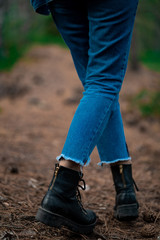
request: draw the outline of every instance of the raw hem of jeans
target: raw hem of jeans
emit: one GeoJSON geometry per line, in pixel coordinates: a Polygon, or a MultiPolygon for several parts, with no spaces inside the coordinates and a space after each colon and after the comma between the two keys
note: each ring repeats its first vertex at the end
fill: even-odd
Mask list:
{"type": "Polygon", "coordinates": [[[64,158],[65,160],[69,160],[81,165],[82,166],[87,166],[89,164],[90,160],[90,158],[87,159],[85,163],[83,162],[82,161],[82,160],[71,158],[63,154],[62,154],[56,157],[56,158],[59,162],[61,158],[64,158]]]}
{"type": "Polygon", "coordinates": [[[111,161],[102,161],[97,164],[98,165],[102,166],[100,165],[104,164],[108,164],[115,163],[121,161],[126,161],[131,160],[131,157],[129,157],[127,158],[118,159],[111,161]]]}

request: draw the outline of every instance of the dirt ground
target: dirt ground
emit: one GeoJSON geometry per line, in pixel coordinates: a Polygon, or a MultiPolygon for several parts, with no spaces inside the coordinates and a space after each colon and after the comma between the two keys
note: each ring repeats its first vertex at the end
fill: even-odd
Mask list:
{"type": "Polygon", "coordinates": [[[88,236],[75,234],[65,228],[59,229],[50,228],[36,221],[34,217],[44,194],[52,177],[56,155],[60,155],[70,123],[79,101],[82,95],[82,88],[77,76],[68,50],[53,46],[37,46],[32,48],[20,62],[16,64],[12,71],[8,73],[0,73],[0,239],[6,240],[15,239],[21,239],[28,240],[33,239],[46,240],[53,239],[58,240],[81,239],[102,240],[106,239],[111,240],[119,239],[121,240],[160,239],[160,166],[159,162],[160,158],[160,119],[152,117],[143,118],[138,109],[131,104],[131,98],[143,89],[147,89],[154,90],[160,87],[160,74],[155,73],[143,67],[136,73],[128,69],[121,93],[120,99],[126,137],[131,155],[133,160],[133,172],[134,178],[140,190],[137,195],[140,205],[140,216],[136,221],[130,222],[120,222],[114,219],[113,212],[115,195],[113,183],[109,167],[101,167],[96,164],[100,161],[96,150],[92,153],[90,166],[84,168],[84,174],[87,185],[87,191],[81,191],[84,207],[88,207],[94,210],[98,217],[97,225],[93,233],[88,236]]]}

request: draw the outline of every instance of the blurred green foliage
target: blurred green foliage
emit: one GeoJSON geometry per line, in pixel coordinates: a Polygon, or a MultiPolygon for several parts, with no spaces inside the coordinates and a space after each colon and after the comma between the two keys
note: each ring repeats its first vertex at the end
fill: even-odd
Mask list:
{"type": "Polygon", "coordinates": [[[142,61],[145,65],[153,70],[160,71],[160,18],[160,1],[158,0],[140,0],[139,3],[136,21],[135,26],[135,37],[137,56],[138,60],[142,61]]]}
{"type": "Polygon", "coordinates": [[[0,43],[0,70],[9,70],[18,59],[24,54],[28,47],[35,43],[48,44],[53,43],[60,44],[65,47],[65,44],[57,30],[52,20],[51,16],[45,17],[34,13],[34,12],[28,1],[25,4],[25,6],[19,5],[19,1],[15,1],[11,2],[4,13],[4,17],[1,26],[0,32],[2,37],[0,43]]]}
{"type": "Polygon", "coordinates": [[[155,92],[151,92],[147,90],[142,90],[139,94],[134,97],[132,101],[133,105],[136,105],[136,107],[138,106],[143,116],[149,116],[153,115],[159,117],[160,117],[160,91],[155,92]]]}
{"type": "Polygon", "coordinates": [[[160,72],[160,50],[154,51],[156,50],[148,50],[148,51],[146,50],[142,55],[141,53],[140,59],[147,67],[158,72],[159,70],[160,72]]]}

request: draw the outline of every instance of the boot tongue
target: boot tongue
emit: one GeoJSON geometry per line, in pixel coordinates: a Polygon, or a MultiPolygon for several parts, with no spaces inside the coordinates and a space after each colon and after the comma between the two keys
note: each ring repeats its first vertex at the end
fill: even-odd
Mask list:
{"type": "Polygon", "coordinates": [[[74,195],[76,193],[78,184],[81,179],[80,177],[80,173],[77,171],[61,166],[60,165],[58,172],[54,185],[54,189],[58,192],[64,193],[68,195],[69,196],[74,195]],[[58,187],[61,186],[61,188],[58,187]]]}
{"type": "Polygon", "coordinates": [[[77,181],[78,183],[79,181],[83,176],[83,173],[72,169],[61,166],[59,166],[59,170],[58,174],[60,175],[63,174],[65,179],[67,177],[69,181],[76,181],[75,185],[77,185],[77,181]]]}

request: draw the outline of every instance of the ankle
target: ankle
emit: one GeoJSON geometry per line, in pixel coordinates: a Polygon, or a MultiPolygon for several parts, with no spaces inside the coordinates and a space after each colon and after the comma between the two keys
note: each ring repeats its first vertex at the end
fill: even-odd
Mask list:
{"type": "Polygon", "coordinates": [[[73,170],[80,172],[81,170],[81,166],[78,164],[70,160],[66,160],[62,158],[60,161],[59,165],[73,170]]]}

